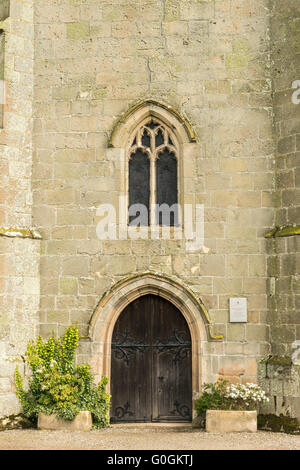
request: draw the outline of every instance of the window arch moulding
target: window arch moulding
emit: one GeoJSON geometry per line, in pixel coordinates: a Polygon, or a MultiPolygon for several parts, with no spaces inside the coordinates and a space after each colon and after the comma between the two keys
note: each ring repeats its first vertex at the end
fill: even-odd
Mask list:
{"type": "Polygon", "coordinates": [[[114,127],[109,140],[108,145],[109,148],[115,148],[126,147],[128,139],[134,130],[140,123],[142,121],[149,116],[155,117],[161,120],[173,130],[180,144],[191,143],[196,143],[196,136],[192,127],[186,118],[185,118],[174,108],[164,103],[152,100],[148,100],[139,102],[130,108],[118,121],[114,127]]]}

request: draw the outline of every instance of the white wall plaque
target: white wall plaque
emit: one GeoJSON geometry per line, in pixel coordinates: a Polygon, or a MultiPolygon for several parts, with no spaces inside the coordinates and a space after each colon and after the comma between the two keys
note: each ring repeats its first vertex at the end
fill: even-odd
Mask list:
{"type": "Polygon", "coordinates": [[[230,322],[247,322],[247,298],[230,298],[230,322]]]}

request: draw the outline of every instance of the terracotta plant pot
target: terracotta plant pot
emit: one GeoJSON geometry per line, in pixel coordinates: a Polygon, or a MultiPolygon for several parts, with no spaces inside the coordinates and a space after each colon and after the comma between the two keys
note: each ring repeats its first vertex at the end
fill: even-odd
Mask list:
{"type": "Polygon", "coordinates": [[[230,432],[257,432],[257,412],[253,411],[211,410],[206,410],[206,432],[217,432],[221,433],[230,432]]]}
{"type": "Polygon", "coordinates": [[[39,413],[38,418],[38,430],[52,430],[85,431],[90,431],[92,427],[92,419],[90,411],[80,411],[73,421],[67,420],[62,419],[57,417],[55,414],[49,415],[43,413],[39,413]]]}

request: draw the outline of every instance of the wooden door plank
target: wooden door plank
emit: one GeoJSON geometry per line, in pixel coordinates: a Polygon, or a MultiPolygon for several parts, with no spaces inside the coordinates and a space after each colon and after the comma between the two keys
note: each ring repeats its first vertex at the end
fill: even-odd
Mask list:
{"type": "Polygon", "coordinates": [[[111,383],[112,405],[111,414],[112,420],[119,422],[138,421],[191,421],[192,403],[192,383],[191,340],[188,326],[181,312],[172,304],[166,300],[154,295],[146,295],[132,302],[121,314],[115,325],[112,342],[111,383]]]}

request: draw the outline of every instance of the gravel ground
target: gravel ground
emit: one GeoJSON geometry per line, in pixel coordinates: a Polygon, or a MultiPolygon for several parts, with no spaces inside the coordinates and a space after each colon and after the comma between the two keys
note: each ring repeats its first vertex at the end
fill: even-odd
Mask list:
{"type": "Polygon", "coordinates": [[[89,432],[52,431],[24,430],[4,431],[0,433],[0,450],[7,450],[180,450],[300,450],[300,436],[295,436],[279,433],[274,433],[258,431],[257,433],[238,433],[216,434],[208,433],[190,426],[158,425],[131,425],[115,425],[103,430],[93,430],[89,432]]]}

